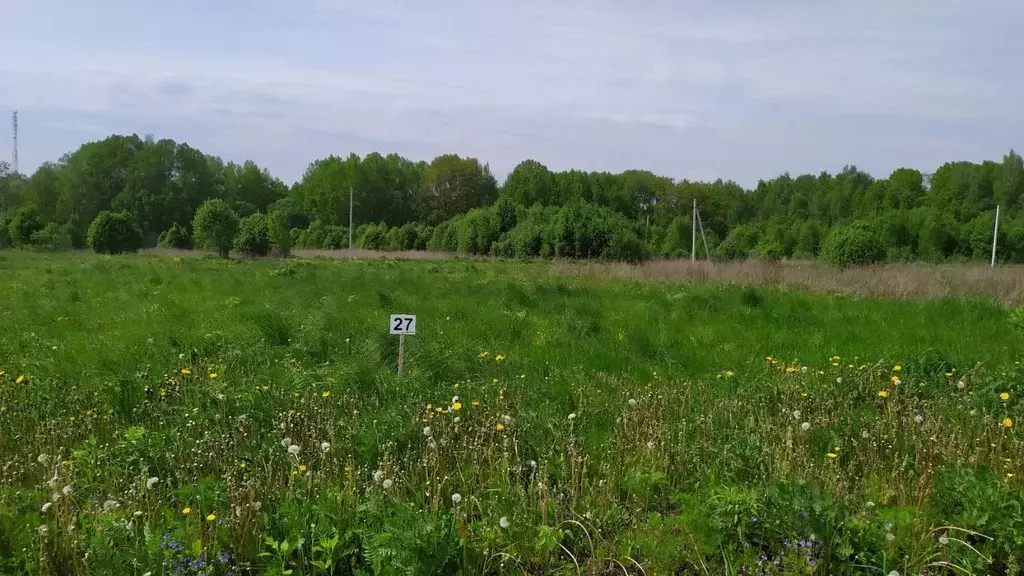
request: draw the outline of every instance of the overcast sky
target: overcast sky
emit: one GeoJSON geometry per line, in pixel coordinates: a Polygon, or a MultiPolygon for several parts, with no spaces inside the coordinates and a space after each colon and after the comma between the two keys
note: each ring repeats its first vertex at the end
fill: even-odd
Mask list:
{"type": "MultiPolygon", "coordinates": [[[[499,180],[522,159],[535,158],[555,170],[647,169],[679,179],[733,179],[747,186],[780,173],[836,171],[852,163],[880,177],[903,165],[931,172],[944,161],[998,159],[1012,147],[1024,148],[1023,3],[1019,1],[883,0],[834,1],[794,0],[359,0],[0,0],[0,110],[19,109],[21,171],[112,133],[150,134],[182,141],[229,160],[253,159],[289,183],[299,178],[311,160],[331,154],[395,152],[417,160],[452,152],[488,161],[499,180]]],[[[10,157],[10,136],[0,138],[0,157],[10,157]]]]}

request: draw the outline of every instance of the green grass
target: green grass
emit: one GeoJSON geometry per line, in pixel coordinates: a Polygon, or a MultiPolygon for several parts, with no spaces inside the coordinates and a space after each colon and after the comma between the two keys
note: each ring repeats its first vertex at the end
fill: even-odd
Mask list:
{"type": "Polygon", "coordinates": [[[3,253],[0,261],[0,469],[0,573],[174,573],[175,564],[204,554],[205,566],[188,573],[399,574],[596,573],[767,574],[942,573],[941,561],[974,573],[1014,573],[1024,556],[1021,442],[1002,419],[1017,416],[1024,332],[1010,324],[1008,311],[995,303],[960,301],[882,301],[753,288],[590,281],[550,275],[547,265],[499,262],[261,261],[3,253]],[[416,313],[419,334],[406,338],[405,374],[395,375],[398,341],[387,333],[390,313],[416,313]],[[291,456],[281,443],[287,437],[302,449],[291,456]],[[72,492],[40,508],[69,484],[72,492]],[[463,408],[450,413],[455,394],[463,408]]]}

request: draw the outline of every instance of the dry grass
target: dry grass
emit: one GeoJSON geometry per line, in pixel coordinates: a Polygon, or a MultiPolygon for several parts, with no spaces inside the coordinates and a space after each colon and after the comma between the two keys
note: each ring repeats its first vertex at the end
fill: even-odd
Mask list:
{"type": "Polygon", "coordinates": [[[689,283],[715,283],[737,285],[768,286],[891,299],[991,299],[1008,306],[1024,303],[1024,267],[1004,266],[993,269],[983,265],[967,265],[889,264],[839,270],[817,262],[799,261],[768,263],[753,260],[722,263],[694,262],[683,260],[655,260],[636,265],[613,263],[583,263],[557,262],[552,265],[552,274],[591,278],[689,283]]]}
{"type": "MultiPolygon", "coordinates": [[[[454,258],[453,254],[440,252],[418,251],[410,251],[392,252],[355,249],[353,250],[293,250],[292,254],[297,257],[312,258],[353,259],[385,259],[412,260],[440,260],[454,258]]],[[[182,256],[215,255],[215,251],[169,249],[161,248],[149,248],[139,252],[146,254],[162,256],[182,256]]],[[[238,254],[232,252],[232,258],[239,258],[238,254]]]]}

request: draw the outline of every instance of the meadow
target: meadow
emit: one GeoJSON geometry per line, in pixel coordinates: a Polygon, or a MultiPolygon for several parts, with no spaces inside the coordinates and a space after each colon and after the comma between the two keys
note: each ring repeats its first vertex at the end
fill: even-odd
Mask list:
{"type": "Polygon", "coordinates": [[[1,253],[0,260],[0,574],[373,574],[804,575],[1021,574],[1024,561],[1024,445],[1019,437],[1024,331],[999,296],[884,299],[779,286],[686,283],[590,268],[506,261],[361,259],[224,260],[208,256],[1,253]],[[417,314],[417,335],[405,338],[404,374],[395,373],[399,341],[387,331],[391,313],[417,314]]]}

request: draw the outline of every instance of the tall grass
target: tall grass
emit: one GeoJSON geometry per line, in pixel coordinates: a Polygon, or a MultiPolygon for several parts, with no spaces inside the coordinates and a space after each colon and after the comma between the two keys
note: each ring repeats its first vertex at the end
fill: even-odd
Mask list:
{"type": "Polygon", "coordinates": [[[0,320],[7,330],[0,346],[0,572],[16,574],[438,573],[819,574],[890,573],[1017,573],[1024,546],[1017,402],[1024,394],[1018,362],[1024,339],[999,304],[976,301],[871,300],[751,287],[592,280],[551,274],[547,264],[460,261],[396,262],[388,260],[248,261],[167,257],[39,256],[0,254],[0,320]],[[417,313],[418,335],[406,339],[405,375],[394,374],[398,342],[386,332],[390,313],[417,313]]]}

